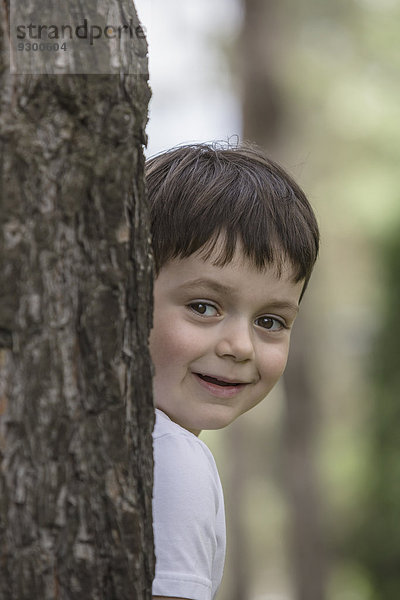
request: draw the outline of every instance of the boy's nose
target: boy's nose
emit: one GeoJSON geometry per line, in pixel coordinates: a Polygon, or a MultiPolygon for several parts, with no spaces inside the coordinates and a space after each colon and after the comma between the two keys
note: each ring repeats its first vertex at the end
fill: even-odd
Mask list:
{"type": "Polygon", "coordinates": [[[216,345],[216,354],[220,357],[231,357],[236,361],[240,362],[254,358],[254,347],[250,329],[247,321],[240,319],[232,319],[221,325],[220,336],[216,345]]]}

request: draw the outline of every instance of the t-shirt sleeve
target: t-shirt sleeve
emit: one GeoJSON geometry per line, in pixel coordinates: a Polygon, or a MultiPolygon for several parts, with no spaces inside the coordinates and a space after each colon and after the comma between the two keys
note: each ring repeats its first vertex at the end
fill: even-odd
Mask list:
{"type": "Polygon", "coordinates": [[[216,516],[218,508],[218,496],[210,462],[200,444],[182,436],[164,435],[154,441],[154,475],[153,516],[156,562],[156,575],[153,584],[153,595],[182,597],[194,600],[210,600],[212,596],[212,567],[217,545],[216,532],[216,516]]]}

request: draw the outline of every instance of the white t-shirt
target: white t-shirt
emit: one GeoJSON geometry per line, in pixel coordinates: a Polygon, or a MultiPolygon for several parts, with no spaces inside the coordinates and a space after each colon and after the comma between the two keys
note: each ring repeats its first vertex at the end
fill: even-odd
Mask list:
{"type": "Polygon", "coordinates": [[[214,598],[222,578],[225,556],[226,535],[223,493],[215,461],[208,447],[193,434],[172,421],[161,411],[156,408],[156,422],[153,435],[154,447],[154,463],[153,520],[156,560],[156,573],[152,590],[153,595],[182,597],[194,600],[210,600],[214,598]]]}

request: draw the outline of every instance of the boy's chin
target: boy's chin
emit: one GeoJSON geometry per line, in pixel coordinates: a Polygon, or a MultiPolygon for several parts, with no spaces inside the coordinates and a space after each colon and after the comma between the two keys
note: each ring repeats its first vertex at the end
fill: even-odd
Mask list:
{"type": "Polygon", "coordinates": [[[229,425],[241,414],[227,406],[221,406],[209,408],[203,407],[199,410],[193,412],[194,414],[182,414],[160,404],[156,403],[156,407],[165,413],[171,420],[197,436],[203,430],[219,430],[229,425]]]}
{"type": "Polygon", "coordinates": [[[198,415],[198,418],[190,419],[190,429],[194,430],[199,432],[203,430],[219,430],[228,426],[238,418],[241,414],[230,407],[218,406],[212,410],[204,411],[204,414],[198,415]]]}

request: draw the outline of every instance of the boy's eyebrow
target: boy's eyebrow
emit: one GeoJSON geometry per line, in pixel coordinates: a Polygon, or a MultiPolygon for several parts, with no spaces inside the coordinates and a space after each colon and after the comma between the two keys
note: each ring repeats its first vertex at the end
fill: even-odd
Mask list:
{"type": "MultiPolygon", "coordinates": [[[[189,289],[198,287],[202,286],[206,286],[213,290],[217,292],[231,295],[235,295],[235,290],[233,287],[224,285],[212,279],[204,278],[199,278],[192,280],[188,281],[181,285],[180,288],[189,289]]],[[[282,300],[277,300],[273,299],[266,304],[272,309],[286,309],[292,311],[296,315],[299,311],[299,306],[296,304],[288,301],[282,300]]]]}
{"type": "Polygon", "coordinates": [[[279,301],[272,301],[268,303],[271,309],[285,309],[289,310],[295,314],[296,315],[299,311],[299,306],[296,304],[289,302],[285,301],[281,301],[277,300],[279,301]]]}
{"type": "Polygon", "coordinates": [[[219,293],[231,294],[234,292],[234,288],[230,287],[231,286],[226,286],[212,279],[204,278],[200,278],[188,281],[179,287],[182,288],[188,289],[202,286],[206,286],[219,293]]]}

